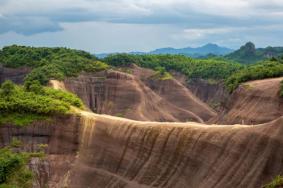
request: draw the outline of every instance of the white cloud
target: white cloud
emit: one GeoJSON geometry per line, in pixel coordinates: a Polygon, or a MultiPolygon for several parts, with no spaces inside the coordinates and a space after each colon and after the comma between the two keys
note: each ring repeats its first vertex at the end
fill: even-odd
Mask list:
{"type": "Polygon", "coordinates": [[[166,0],[0,0],[0,34],[2,42],[0,45],[9,44],[13,41],[23,43],[38,44],[42,43],[48,45],[54,44],[61,45],[65,44],[72,47],[80,46],[81,47],[87,46],[90,51],[92,45],[86,40],[84,44],[81,43],[86,36],[94,38],[100,43],[97,51],[104,51],[127,50],[132,46],[136,50],[140,50],[154,48],[158,46],[178,46],[194,44],[202,44],[208,42],[221,42],[226,41],[238,45],[246,40],[253,40],[261,41],[261,35],[263,41],[271,40],[274,44],[278,44],[282,37],[279,33],[279,27],[283,26],[283,0],[166,0]],[[17,40],[12,38],[8,40],[6,33],[16,35],[17,40]],[[47,40],[47,35],[51,38],[48,42],[39,39],[42,37],[47,40]],[[69,38],[59,35],[64,32],[69,38]],[[79,32],[73,33],[78,26],[79,32]],[[85,25],[86,23],[92,30],[90,31],[85,25]],[[86,34],[83,37],[81,33],[86,34]]]}

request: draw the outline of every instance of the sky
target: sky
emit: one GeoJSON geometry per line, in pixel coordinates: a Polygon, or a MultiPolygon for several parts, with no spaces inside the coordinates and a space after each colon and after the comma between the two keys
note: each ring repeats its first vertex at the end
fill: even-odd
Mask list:
{"type": "Polygon", "coordinates": [[[283,0],[0,0],[0,47],[14,44],[34,46],[66,47],[85,50],[92,53],[142,51],[148,51],[163,47],[173,47],[178,48],[190,46],[194,47],[203,45],[207,43],[213,43],[235,49],[249,41],[254,42],[257,47],[276,46],[283,46],[283,0]]]}

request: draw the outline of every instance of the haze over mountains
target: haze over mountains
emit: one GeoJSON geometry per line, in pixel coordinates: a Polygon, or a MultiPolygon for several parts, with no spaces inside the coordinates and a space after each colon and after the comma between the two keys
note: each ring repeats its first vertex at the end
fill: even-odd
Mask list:
{"type": "MultiPolygon", "coordinates": [[[[171,47],[155,49],[155,50],[148,52],[129,52],[129,54],[141,55],[152,54],[157,54],[183,55],[188,56],[194,58],[205,58],[210,57],[219,56],[228,60],[229,60],[244,64],[251,64],[267,59],[274,57],[275,58],[279,57],[283,55],[283,47],[273,47],[269,46],[264,48],[256,48],[255,44],[251,42],[248,42],[242,46],[237,50],[235,50],[215,44],[209,43],[203,46],[194,48],[190,47],[182,48],[173,48],[171,47]]],[[[117,54],[115,53],[104,53],[102,54],[94,54],[99,58],[104,58],[112,54],[117,54]]]]}
{"type": "MultiPolygon", "coordinates": [[[[220,46],[216,44],[208,43],[208,44],[198,47],[192,48],[194,47],[177,48],[169,47],[156,49],[152,51],[148,52],[130,52],[130,54],[172,54],[176,55],[176,54],[189,56],[192,57],[197,57],[206,56],[210,54],[219,55],[225,55],[230,53],[234,51],[234,50],[229,48],[220,46]]],[[[110,54],[104,53],[102,54],[96,54],[97,57],[102,58],[103,58],[109,55],[110,54]]]]}

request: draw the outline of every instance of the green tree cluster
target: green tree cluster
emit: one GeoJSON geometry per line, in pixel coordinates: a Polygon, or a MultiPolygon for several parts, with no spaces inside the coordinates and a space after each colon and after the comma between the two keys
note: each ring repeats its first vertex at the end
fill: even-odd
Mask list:
{"type": "Polygon", "coordinates": [[[33,174],[27,167],[27,162],[29,161],[30,155],[27,153],[17,153],[13,152],[10,148],[7,147],[5,148],[0,149],[0,187],[7,188],[27,188],[32,187],[32,184],[33,174]]]}
{"type": "Polygon", "coordinates": [[[167,71],[177,71],[185,74],[188,78],[192,79],[196,78],[211,79],[215,79],[217,80],[224,79],[230,76],[232,73],[237,71],[243,67],[242,65],[218,58],[200,59],[194,59],[181,55],[142,55],[120,54],[115,54],[107,57],[103,60],[109,65],[119,67],[124,66],[128,66],[131,64],[136,64],[139,66],[147,68],[156,69],[154,70],[160,69],[161,66],[163,68],[167,71]]]}
{"type": "MultiPolygon", "coordinates": [[[[73,94],[66,92],[42,86],[36,81],[27,88],[27,87],[18,86],[10,81],[6,81],[1,85],[0,92],[0,123],[7,122],[7,120],[12,120],[14,124],[14,122],[22,118],[22,113],[28,120],[39,117],[34,115],[47,115],[45,116],[54,115],[60,115],[67,114],[70,110],[72,106],[83,108],[83,103],[78,97],[73,94]],[[14,118],[8,118],[12,116],[14,118]],[[7,118],[7,114],[9,115],[7,118]]],[[[25,121],[24,119],[20,122],[25,121]]]]}
{"type": "Polygon", "coordinates": [[[27,76],[26,81],[29,82],[36,80],[43,84],[43,85],[47,84],[49,80],[53,79],[62,80],[66,77],[76,76],[83,71],[88,72],[94,72],[107,69],[108,66],[104,63],[100,62],[96,57],[88,53],[83,51],[75,50],[64,48],[41,48],[29,47],[13,45],[13,46],[4,47],[0,52],[0,63],[6,67],[16,68],[25,66],[33,69],[31,73],[27,76]]]}
{"type": "Polygon", "coordinates": [[[283,76],[283,62],[281,59],[277,60],[273,59],[274,60],[268,60],[251,65],[247,66],[231,75],[226,81],[226,85],[230,92],[234,91],[241,83],[252,80],[264,79],[267,78],[278,77],[283,76]]]}

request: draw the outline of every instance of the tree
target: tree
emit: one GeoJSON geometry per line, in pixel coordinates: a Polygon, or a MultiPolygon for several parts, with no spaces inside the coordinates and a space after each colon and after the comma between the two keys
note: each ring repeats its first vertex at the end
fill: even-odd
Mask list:
{"type": "Polygon", "coordinates": [[[41,94],[45,91],[43,91],[43,87],[42,86],[38,80],[32,80],[34,81],[29,81],[25,82],[25,90],[31,92],[33,92],[37,94],[41,94]]]}
{"type": "Polygon", "coordinates": [[[13,93],[15,89],[15,85],[12,81],[8,80],[6,80],[1,86],[1,95],[5,97],[8,97],[13,94],[13,93]]]}

